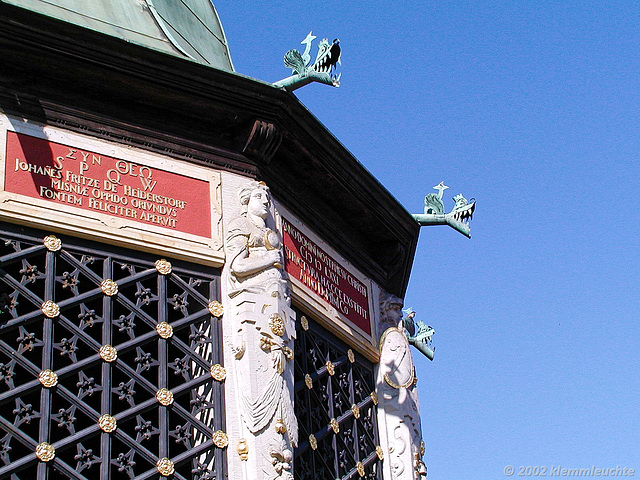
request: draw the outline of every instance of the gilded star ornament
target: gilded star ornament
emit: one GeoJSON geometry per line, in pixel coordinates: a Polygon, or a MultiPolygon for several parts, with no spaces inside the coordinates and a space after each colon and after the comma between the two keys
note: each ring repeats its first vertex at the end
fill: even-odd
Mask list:
{"type": "Polygon", "coordinates": [[[222,316],[224,312],[224,308],[222,304],[221,304],[217,301],[213,301],[208,304],[208,309],[210,313],[214,316],[218,318],[222,316]]]}
{"type": "Polygon", "coordinates": [[[175,472],[175,467],[173,462],[165,457],[158,460],[156,464],[156,468],[161,475],[167,477],[171,475],[175,472]]]}
{"type": "Polygon", "coordinates": [[[99,350],[99,354],[102,359],[106,362],[112,362],[116,360],[117,358],[117,350],[112,346],[108,344],[102,346],[99,350]]]}
{"type": "Polygon", "coordinates": [[[99,427],[106,433],[111,433],[117,429],[117,423],[116,419],[112,416],[108,414],[104,414],[99,418],[98,423],[99,427]]]}
{"type": "Polygon", "coordinates": [[[62,241],[60,239],[53,235],[49,235],[45,237],[44,236],[43,242],[44,246],[50,251],[54,252],[60,250],[62,245],[62,241]]]}
{"type": "Polygon", "coordinates": [[[210,367],[210,374],[212,378],[220,382],[224,381],[226,378],[226,370],[223,366],[219,364],[216,364],[210,367]]]}
{"type": "Polygon", "coordinates": [[[58,375],[51,370],[47,369],[40,372],[38,378],[39,382],[46,388],[51,388],[57,385],[58,381],[58,375]]]}
{"type": "Polygon", "coordinates": [[[316,450],[318,445],[316,437],[312,434],[310,434],[309,437],[309,443],[312,449],[313,450],[315,451],[316,450]]]}
{"type": "Polygon", "coordinates": [[[227,447],[228,443],[228,438],[227,434],[223,431],[221,430],[217,430],[219,431],[214,432],[212,438],[213,443],[219,448],[223,448],[227,447]]]}
{"type": "Polygon", "coordinates": [[[36,456],[40,461],[45,462],[49,462],[55,458],[55,448],[50,444],[46,442],[42,442],[36,446],[35,452],[36,456]]]}
{"type": "Polygon", "coordinates": [[[302,316],[300,320],[301,325],[304,330],[307,331],[309,328],[309,324],[308,320],[306,316],[302,316]]]}
{"type": "Polygon", "coordinates": [[[50,300],[46,300],[48,301],[43,302],[41,306],[41,310],[44,315],[48,318],[53,318],[57,317],[60,313],[60,307],[54,302],[50,300]]]}
{"type": "Polygon", "coordinates": [[[155,328],[159,336],[164,339],[167,339],[173,336],[173,327],[168,323],[163,321],[158,323],[155,328]]]}
{"type": "Polygon", "coordinates": [[[170,262],[165,259],[160,259],[155,262],[155,267],[158,272],[163,275],[167,275],[171,273],[172,269],[172,266],[170,262]]]}
{"type": "Polygon", "coordinates": [[[118,292],[118,286],[116,282],[111,279],[106,279],[101,282],[100,287],[103,293],[108,296],[113,296],[117,294],[118,292]]]}
{"type": "Polygon", "coordinates": [[[360,418],[360,411],[359,407],[355,404],[354,403],[351,407],[351,410],[353,414],[356,419],[360,418]]]}

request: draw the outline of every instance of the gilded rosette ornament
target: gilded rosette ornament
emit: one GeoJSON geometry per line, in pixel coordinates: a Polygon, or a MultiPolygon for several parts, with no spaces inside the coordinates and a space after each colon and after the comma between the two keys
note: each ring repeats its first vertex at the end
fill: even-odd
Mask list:
{"type": "Polygon", "coordinates": [[[316,437],[312,434],[310,434],[309,437],[309,442],[310,446],[314,451],[316,450],[318,445],[316,437]]]}
{"type": "Polygon", "coordinates": [[[313,381],[310,375],[309,374],[305,374],[305,383],[308,389],[312,389],[313,387],[313,381]]]}
{"type": "Polygon", "coordinates": [[[173,333],[173,328],[169,323],[165,322],[160,322],[155,327],[156,331],[161,338],[166,339],[172,337],[173,333]]]}
{"type": "Polygon", "coordinates": [[[108,296],[113,296],[117,294],[118,292],[118,286],[116,282],[111,279],[106,279],[101,282],[100,287],[103,293],[108,296]]]}
{"type": "Polygon", "coordinates": [[[384,453],[382,448],[380,447],[382,446],[376,446],[376,453],[380,461],[381,459],[381,462],[384,458],[384,453]]]}
{"type": "Polygon", "coordinates": [[[172,475],[175,471],[175,467],[173,462],[169,458],[164,457],[157,461],[156,466],[158,471],[161,475],[166,477],[172,475]]]}
{"type": "Polygon", "coordinates": [[[212,438],[213,443],[219,448],[226,448],[228,444],[228,438],[227,434],[223,431],[221,430],[217,430],[219,431],[214,432],[212,438]]]}
{"type": "Polygon", "coordinates": [[[40,461],[45,462],[49,462],[55,458],[55,448],[50,444],[46,442],[42,442],[36,446],[35,452],[36,456],[40,461]]]}
{"type": "Polygon", "coordinates": [[[365,469],[363,464],[361,462],[357,462],[356,467],[356,469],[360,477],[364,477],[365,473],[365,469]]]}
{"type": "Polygon", "coordinates": [[[351,408],[351,410],[353,414],[356,419],[360,418],[360,411],[359,407],[355,404],[353,404],[351,408]]]}
{"type": "Polygon", "coordinates": [[[292,349],[288,347],[284,346],[286,347],[283,347],[283,351],[287,360],[292,360],[294,356],[294,353],[292,349]]]}
{"type": "Polygon", "coordinates": [[[378,397],[376,393],[377,392],[371,392],[370,397],[372,400],[374,404],[374,405],[378,405],[378,397]]]}
{"type": "Polygon", "coordinates": [[[99,427],[106,433],[111,433],[117,429],[117,423],[116,419],[112,416],[108,414],[104,414],[99,418],[98,423],[99,427]]]}
{"type": "Polygon", "coordinates": [[[332,362],[331,361],[327,361],[326,364],[327,371],[330,376],[334,376],[335,374],[335,368],[332,362]]]}
{"type": "Polygon", "coordinates": [[[40,372],[38,378],[39,382],[46,388],[51,388],[57,385],[58,381],[58,375],[51,370],[47,369],[40,372]]]}
{"type": "Polygon", "coordinates": [[[212,378],[220,382],[224,381],[226,378],[226,370],[223,366],[219,364],[214,364],[210,369],[210,374],[212,378]]]}
{"type": "Polygon", "coordinates": [[[338,421],[334,418],[332,418],[330,422],[330,425],[335,434],[338,434],[340,430],[338,421]]]}
{"type": "Polygon", "coordinates": [[[159,403],[164,406],[168,406],[172,404],[174,400],[174,396],[172,392],[166,388],[162,388],[156,392],[156,398],[159,403]]]}
{"type": "Polygon", "coordinates": [[[54,252],[60,250],[62,245],[62,241],[60,239],[53,235],[49,235],[44,238],[43,243],[47,250],[54,252]]]}
{"type": "Polygon", "coordinates": [[[285,332],[285,327],[284,322],[281,317],[278,313],[273,313],[269,318],[269,326],[272,332],[276,335],[282,337],[285,332]]]}
{"type": "Polygon", "coordinates": [[[218,318],[222,316],[224,312],[224,308],[222,304],[221,304],[217,301],[213,301],[208,304],[208,309],[209,311],[213,316],[218,318]]]}
{"type": "Polygon", "coordinates": [[[102,346],[99,350],[99,354],[102,359],[106,362],[112,362],[116,360],[117,358],[117,350],[112,346],[108,344],[102,346]]]}
{"type": "Polygon", "coordinates": [[[355,361],[355,355],[352,349],[349,349],[347,352],[348,359],[350,363],[354,363],[355,361]]]}
{"type": "Polygon", "coordinates": [[[309,328],[309,324],[308,320],[306,316],[302,316],[300,320],[301,325],[304,330],[307,331],[309,328]]]}
{"type": "Polygon", "coordinates": [[[43,302],[41,306],[41,310],[44,315],[49,318],[53,318],[57,317],[60,313],[60,307],[54,302],[50,300],[46,300],[48,301],[43,302]]]}
{"type": "Polygon", "coordinates": [[[165,259],[160,259],[155,262],[155,267],[158,272],[163,275],[167,275],[171,273],[172,269],[172,266],[170,262],[165,259]]]}

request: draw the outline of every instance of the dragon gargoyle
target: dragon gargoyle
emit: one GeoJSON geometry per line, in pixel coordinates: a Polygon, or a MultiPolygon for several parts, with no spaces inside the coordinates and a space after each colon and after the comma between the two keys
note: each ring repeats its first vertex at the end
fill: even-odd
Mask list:
{"type": "Polygon", "coordinates": [[[315,60],[312,64],[310,54],[311,44],[315,38],[310,31],[307,37],[300,43],[305,45],[305,51],[301,54],[297,49],[292,49],[287,52],[284,57],[284,62],[287,67],[292,69],[293,75],[277,82],[274,85],[288,91],[292,91],[313,82],[318,82],[337,87],[340,85],[340,80],[341,74],[336,76],[332,73],[340,62],[341,51],[338,39],[334,39],[331,44],[325,37],[318,45],[318,52],[315,60]]]}
{"type": "Polygon", "coordinates": [[[469,238],[470,238],[470,229],[469,222],[472,218],[475,208],[475,203],[474,198],[469,202],[461,193],[453,197],[455,204],[451,212],[444,214],[444,205],[442,201],[443,190],[450,188],[440,181],[440,184],[434,187],[439,192],[426,195],[424,203],[424,214],[413,214],[414,219],[422,226],[433,225],[448,225],[469,238]]]}
{"type": "Polygon", "coordinates": [[[431,336],[436,333],[433,328],[420,321],[414,322],[415,313],[411,307],[406,309],[403,309],[404,317],[402,321],[404,332],[410,345],[412,345],[430,360],[433,361],[435,348],[432,348],[431,343],[431,336]]]}

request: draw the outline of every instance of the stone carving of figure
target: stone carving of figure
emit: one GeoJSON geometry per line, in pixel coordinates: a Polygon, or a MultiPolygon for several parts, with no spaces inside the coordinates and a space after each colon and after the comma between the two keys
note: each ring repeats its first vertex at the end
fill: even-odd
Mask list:
{"type": "Polygon", "coordinates": [[[238,195],[242,209],[241,215],[230,223],[225,243],[230,284],[229,295],[232,297],[244,291],[254,293],[263,293],[270,289],[279,290],[283,281],[281,269],[282,265],[281,242],[279,235],[266,225],[269,216],[270,198],[268,187],[262,182],[252,181],[241,188],[238,195]]]}
{"type": "Polygon", "coordinates": [[[293,345],[295,337],[294,314],[290,307],[288,282],[282,268],[282,243],[277,230],[276,213],[272,206],[269,190],[263,182],[250,181],[237,192],[241,208],[241,214],[229,223],[225,244],[226,260],[223,274],[230,313],[224,317],[230,321],[234,332],[230,348],[234,356],[237,401],[248,446],[248,462],[257,462],[254,467],[262,473],[259,479],[291,479],[291,452],[297,442],[297,421],[293,408],[293,345]]]}
{"type": "Polygon", "coordinates": [[[382,403],[384,410],[384,428],[386,428],[390,451],[390,465],[393,479],[411,480],[424,478],[421,448],[421,429],[414,363],[402,321],[402,299],[384,292],[380,299],[380,316],[379,329],[382,333],[380,340],[380,362],[377,385],[382,397],[382,403]]]}

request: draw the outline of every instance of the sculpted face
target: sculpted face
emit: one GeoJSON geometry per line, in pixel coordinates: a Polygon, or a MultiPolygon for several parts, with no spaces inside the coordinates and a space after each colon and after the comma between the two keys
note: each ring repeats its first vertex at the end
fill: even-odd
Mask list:
{"type": "Polygon", "coordinates": [[[250,196],[248,204],[248,213],[255,216],[265,219],[267,217],[269,202],[269,195],[264,189],[258,188],[253,190],[250,196]]]}

